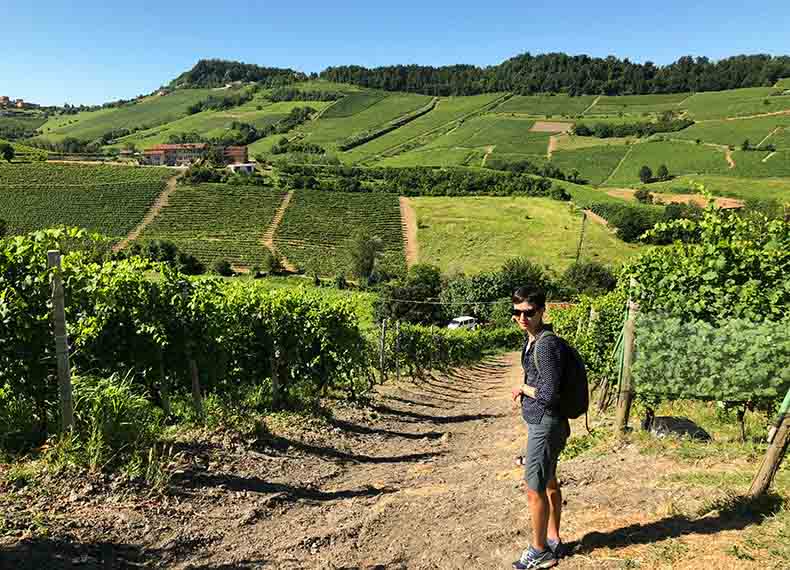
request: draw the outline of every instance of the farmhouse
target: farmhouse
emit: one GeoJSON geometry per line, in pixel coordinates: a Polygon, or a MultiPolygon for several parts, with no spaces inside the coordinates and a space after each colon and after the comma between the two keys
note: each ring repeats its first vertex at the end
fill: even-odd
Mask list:
{"type": "MultiPolygon", "coordinates": [[[[209,153],[209,146],[205,143],[185,143],[181,144],[163,144],[157,145],[143,151],[143,160],[145,164],[175,166],[186,166],[203,158],[209,153]]],[[[246,163],[248,159],[247,146],[230,146],[222,148],[225,162],[231,164],[246,163]]]]}

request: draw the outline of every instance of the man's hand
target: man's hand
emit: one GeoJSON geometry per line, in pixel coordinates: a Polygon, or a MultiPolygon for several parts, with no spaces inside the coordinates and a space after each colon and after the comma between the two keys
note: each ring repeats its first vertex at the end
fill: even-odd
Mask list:
{"type": "Polygon", "coordinates": [[[512,393],[512,398],[514,402],[521,397],[526,396],[531,398],[535,398],[536,394],[536,388],[525,384],[513,388],[512,393]]]}

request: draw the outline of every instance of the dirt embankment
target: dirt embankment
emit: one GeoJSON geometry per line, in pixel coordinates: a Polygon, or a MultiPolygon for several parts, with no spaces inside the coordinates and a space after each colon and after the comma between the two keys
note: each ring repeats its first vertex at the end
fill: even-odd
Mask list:
{"type": "MultiPolygon", "coordinates": [[[[702,207],[707,204],[707,200],[703,196],[696,194],[652,193],[653,197],[655,203],[663,204],[672,203],[688,203],[692,202],[702,207]]],[[[715,201],[718,207],[726,209],[733,208],[740,208],[744,206],[744,201],[739,199],[720,197],[716,197],[715,201]]],[[[635,190],[629,188],[607,189],[607,195],[628,200],[635,200],[634,194],[635,190]]]]}
{"type": "MultiPolygon", "coordinates": [[[[262,239],[262,244],[273,253],[277,251],[274,242],[274,237],[279,226],[283,218],[293,196],[293,191],[289,191],[285,196],[283,200],[262,239]]],[[[293,273],[297,273],[297,268],[285,258],[281,256],[281,261],[285,270],[293,273]]]]}

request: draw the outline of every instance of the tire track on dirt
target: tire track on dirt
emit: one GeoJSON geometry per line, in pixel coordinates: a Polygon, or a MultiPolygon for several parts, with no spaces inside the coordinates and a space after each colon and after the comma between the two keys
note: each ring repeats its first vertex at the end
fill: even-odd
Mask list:
{"type": "MultiPolygon", "coordinates": [[[[281,204],[278,208],[273,219],[262,238],[263,245],[273,253],[277,253],[277,249],[274,243],[274,237],[278,228],[281,223],[286,211],[293,196],[293,190],[286,193],[281,204]]],[[[283,266],[288,272],[296,273],[298,269],[281,254],[280,259],[283,266]]]]}
{"type": "Polygon", "coordinates": [[[418,263],[419,257],[419,253],[418,230],[416,216],[411,203],[407,197],[400,197],[399,201],[403,231],[404,242],[407,266],[410,267],[418,263]]]}
{"type": "Polygon", "coordinates": [[[177,188],[177,181],[184,173],[180,173],[168,179],[165,188],[154,201],[142,220],[123,240],[113,246],[112,250],[116,253],[126,248],[132,242],[140,236],[147,226],[151,224],[158,216],[163,208],[169,204],[169,199],[175,192],[177,188]]]}

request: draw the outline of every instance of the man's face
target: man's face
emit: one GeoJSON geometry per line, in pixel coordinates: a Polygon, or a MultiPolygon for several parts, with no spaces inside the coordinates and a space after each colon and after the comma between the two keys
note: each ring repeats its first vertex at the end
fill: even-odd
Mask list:
{"type": "Polygon", "coordinates": [[[521,303],[513,305],[513,319],[518,325],[522,331],[532,330],[536,330],[541,323],[544,311],[544,309],[525,301],[521,303]]]}

